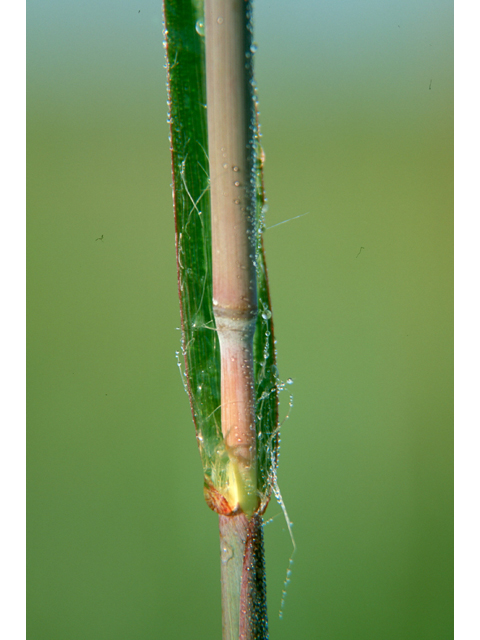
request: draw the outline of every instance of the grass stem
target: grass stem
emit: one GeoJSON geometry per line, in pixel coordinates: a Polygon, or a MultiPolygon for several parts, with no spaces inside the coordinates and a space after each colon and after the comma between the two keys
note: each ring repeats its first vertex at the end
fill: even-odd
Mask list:
{"type": "Polygon", "coordinates": [[[250,3],[243,0],[205,0],[205,35],[212,241],[213,310],[220,346],[221,370],[221,416],[222,432],[229,459],[229,500],[233,515],[219,515],[221,554],[223,639],[228,640],[263,640],[268,637],[262,525],[261,516],[255,514],[259,504],[255,415],[256,401],[254,370],[253,343],[258,311],[256,260],[255,121],[251,56],[250,3]]]}
{"type": "Polygon", "coordinates": [[[222,618],[223,640],[268,640],[268,627],[266,601],[266,589],[263,544],[263,526],[261,516],[255,515],[249,519],[243,514],[233,516],[219,516],[221,557],[222,605],[222,618]]]}
{"type": "Polygon", "coordinates": [[[234,511],[238,508],[250,517],[259,506],[257,476],[253,342],[257,313],[257,295],[255,253],[256,226],[254,168],[255,147],[254,132],[254,108],[252,82],[252,68],[249,62],[250,43],[249,18],[250,3],[243,0],[205,0],[205,31],[208,132],[212,236],[213,311],[220,345],[221,363],[221,420],[223,437],[230,461],[229,478],[229,500],[234,511]]]}

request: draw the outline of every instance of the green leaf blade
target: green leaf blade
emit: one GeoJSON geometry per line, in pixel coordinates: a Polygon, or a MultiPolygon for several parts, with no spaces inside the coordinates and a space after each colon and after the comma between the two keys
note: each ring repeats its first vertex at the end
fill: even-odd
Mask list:
{"type": "MultiPolygon", "coordinates": [[[[191,0],[164,0],[164,6],[173,184],[176,238],[178,282],[182,325],[182,348],[186,370],[186,380],[204,473],[207,501],[214,510],[221,510],[221,505],[211,503],[207,494],[212,489],[221,496],[227,481],[228,455],[225,449],[221,429],[220,350],[214,322],[212,298],[211,236],[204,38],[199,27],[203,14],[203,2],[191,0]]],[[[262,498],[261,510],[266,508],[275,478],[278,444],[278,411],[277,406],[278,384],[272,314],[262,239],[259,231],[256,252],[258,299],[259,310],[254,341],[256,398],[257,459],[259,482],[258,489],[262,498]]],[[[263,223],[264,195],[261,164],[257,161],[257,224],[260,232],[263,223]]]]}

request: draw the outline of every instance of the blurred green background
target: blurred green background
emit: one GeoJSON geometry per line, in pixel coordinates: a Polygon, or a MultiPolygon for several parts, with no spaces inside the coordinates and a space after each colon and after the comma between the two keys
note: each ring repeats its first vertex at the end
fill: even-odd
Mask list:
{"type": "MultiPolygon", "coordinates": [[[[279,482],[298,543],[282,621],[277,614],[291,547],[282,515],[265,529],[271,639],[300,638],[388,640],[453,638],[452,407],[453,6],[449,0],[314,1],[256,0],[256,72],[260,99],[269,226],[307,212],[306,216],[271,229],[265,235],[282,378],[293,378],[294,408],[283,429],[279,482]]],[[[100,640],[221,637],[218,520],[203,502],[201,466],[188,404],[174,358],[180,344],[160,0],[28,1],[28,218],[29,640],[100,640]]],[[[281,415],[287,413],[288,393],[284,393],[281,415]]],[[[268,515],[280,512],[272,503],[268,515]]]]}

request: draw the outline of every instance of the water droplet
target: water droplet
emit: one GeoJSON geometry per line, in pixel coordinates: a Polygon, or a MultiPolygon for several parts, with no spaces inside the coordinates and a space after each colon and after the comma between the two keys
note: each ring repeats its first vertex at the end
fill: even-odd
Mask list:
{"type": "Polygon", "coordinates": [[[219,24],[223,24],[224,20],[223,17],[219,16],[217,19],[217,23],[219,24]]]}
{"type": "Polygon", "coordinates": [[[200,19],[196,21],[195,28],[197,32],[200,36],[205,36],[205,28],[203,19],[200,19]]]}
{"type": "Polygon", "coordinates": [[[239,199],[235,199],[234,202],[234,204],[238,205],[240,204],[240,200],[239,199]]]}
{"type": "Polygon", "coordinates": [[[292,378],[288,378],[286,381],[286,384],[291,385],[295,382],[294,381],[292,378]]]}
{"type": "Polygon", "coordinates": [[[271,318],[272,316],[272,314],[270,310],[265,308],[261,315],[264,320],[267,320],[271,318]]]}
{"type": "Polygon", "coordinates": [[[225,564],[233,557],[233,551],[231,546],[224,540],[222,540],[221,549],[221,561],[224,565],[225,564]]]}
{"type": "Polygon", "coordinates": [[[224,169],[227,169],[228,168],[228,164],[226,163],[224,163],[223,166],[224,169]]]}
{"type": "Polygon", "coordinates": [[[258,45],[256,43],[252,43],[251,48],[250,46],[250,50],[253,54],[254,53],[258,50],[258,45]]]}
{"type": "Polygon", "coordinates": [[[239,181],[235,181],[234,184],[235,187],[239,187],[240,186],[240,182],[239,181]]]}
{"type": "Polygon", "coordinates": [[[233,170],[234,172],[238,172],[240,170],[238,166],[233,166],[233,170]]]}

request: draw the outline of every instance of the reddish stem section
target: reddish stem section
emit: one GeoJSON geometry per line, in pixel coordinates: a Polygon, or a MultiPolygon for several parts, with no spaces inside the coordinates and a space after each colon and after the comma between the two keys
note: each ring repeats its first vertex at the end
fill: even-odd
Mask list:
{"type": "Polygon", "coordinates": [[[243,514],[233,516],[219,516],[221,555],[223,640],[267,640],[268,634],[264,556],[263,543],[263,528],[261,516],[255,515],[249,519],[243,514]]]}
{"type": "Polygon", "coordinates": [[[221,417],[222,433],[230,460],[228,500],[233,511],[239,508],[250,517],[259,506],[257,480],[253,338],[257,314],[257,289],[255,255],[256,221],[253,173],[255,147],[254,140],[254,108],[249,45],[248,14],[250,3],[243,0],[205,0],[205,34],[208,129],[212,242],[213,309],[220,346],[221,364],[221,417]]]}

